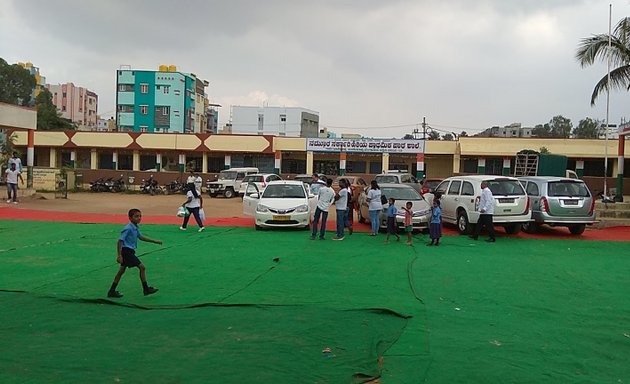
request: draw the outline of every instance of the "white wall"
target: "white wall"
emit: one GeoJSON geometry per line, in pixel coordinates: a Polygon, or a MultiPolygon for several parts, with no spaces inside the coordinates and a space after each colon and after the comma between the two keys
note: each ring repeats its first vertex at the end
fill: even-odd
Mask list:
{"type": "Polygon", "coordinates": [[[232,134],[252,134],[279,135],[294,137],[299,137],[301,132],[302,113],[306,112],[318,115],[318,113],[307,109],[295,107],[260,107],[232,106],[232,134]],[[258,128],[258,114],[263,114],[264,118],[262,132],[258,128]],[[281,122],[280,115],[286,115],[286,122],[281,122]]]}

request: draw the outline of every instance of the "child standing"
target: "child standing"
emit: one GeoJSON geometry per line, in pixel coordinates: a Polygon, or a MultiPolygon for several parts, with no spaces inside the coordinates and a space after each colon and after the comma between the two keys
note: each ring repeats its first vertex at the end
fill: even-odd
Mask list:
{"type": "Polygon", "coordinates": [[[138,239],[146,242],[150,242],[161,245],[162,241],[150,239],[141,234],[138,226],[142,219],[141,211],[137,209],[130,209],[128,215],[130,222],[124,227],[119,238],[117,246],[117,262],[121,265],[108,292],[107,296],[111,298],[119,298],[123,296],[116,288],[122,276],[125,272],[127,268],[131,268],[138,267],[139,271],[139,276],[143,287],[143,291],[145,296],[156,293],[159,289],[149,286],[146,280],[145,267],[135,254],[138,239]]]}
{"type": "Polygon", "coordinates": [[[435,198],[433,201],[433,205],[431,213],[431,217],[429,226],[429,230],[431,242],[426,245],[430,246],[434,245],[438,246],[440,241],[441,233],[441,225],[442,227],[440,200],[435,198]]]}
{"type": "Polygon", "coordinates": [[[412,245],[412,234],[413,230],[412,221],[412,213],[411,209],[413,205],[413,203],[409,201],[403,209],[405,210],[405,230],[407,234],[407,240],[406,244],[408,245],[412,245]]]}
{"type": "Polygon", "coordinates": [[[389,243],[389,238],[391,234],[395,235],[397,239],[396,241],[398,242],[400,241],[400,237],[397,232],[396,219],[397,211],[398,211],[394,204],[395,204],[395,198],[388,198],[389,205],[387,209],[387,234],[386,238],[384,242],[385,244],[389,243]]]}

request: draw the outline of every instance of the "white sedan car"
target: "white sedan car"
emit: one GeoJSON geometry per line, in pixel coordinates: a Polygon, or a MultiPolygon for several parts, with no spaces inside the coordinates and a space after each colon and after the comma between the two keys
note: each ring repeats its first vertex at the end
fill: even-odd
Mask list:
{"type": "Polygon", "coordinates": [[[309,229],[311,220],[315,210],[317,202],[316,196],[309,193],[308,187],[301,181],[290,180],[270,181],[261,193],[257,185],[253,183],[248,184],[243,197],[243,213],[248,216],[253,216],[255,219],[255,229],[279,227],[283,228],[288,227],[295,227],[309,229]]]}

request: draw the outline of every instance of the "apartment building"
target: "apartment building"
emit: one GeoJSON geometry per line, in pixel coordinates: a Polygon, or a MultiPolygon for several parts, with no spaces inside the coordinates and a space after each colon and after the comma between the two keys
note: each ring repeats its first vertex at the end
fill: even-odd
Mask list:
{"type": "Polygon", "coordinates": [[[68,83],[55,85],[46,83],[46,87],[50,92],[52,96],[52,101],[63,118],[67,119],[74,123],[79,130],[97,130],[98,95],[95,93],[83,87],[76,86],[72,82],[68,83]]]}
{"type": "Polygon", "coordinates": [[[314,138],[318,137],[319,133],[319,117],[318,112],[299,107],[275,107],[231,106],[231,125],[233,134],[245,134],[268,135],[314,138]]]}

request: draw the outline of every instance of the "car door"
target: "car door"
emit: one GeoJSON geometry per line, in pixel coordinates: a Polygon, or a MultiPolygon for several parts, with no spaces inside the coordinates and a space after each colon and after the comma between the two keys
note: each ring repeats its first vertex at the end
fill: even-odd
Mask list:
{"type": "Polygon", "coordinates": [[[533,181],[527,181],[524,185],[526,192],[530,199],[530,205],[533,215],[540,214],[540,189],[537,183],[533,181]]]}
{"type": "Polygon", "coordinates": [[[255,183],[249,183],[245,189],[245,193],[243,197],[243,214],[247,216],[255,216],[255,210],[260,198],[260,192],[258,188],[255,183]]]}
{"type": "Polygon", "coordinates": [[[460,204],[460,195],[459,197],[462,181],[460,180],[452,180],[445,192],[444,196],[441,200],[441,208],[444,216],[448,217],[450,221],[451,220],[457,220],[457,209],[460,204]]]}
{"type": "MultiPolygon", "coordinates": [[[[455,221],[453,214],[446,211],[446,207],[449,203],[446,198],[441,198],[440,200],[441,204],[442,216],[445,220],[450,221],[455,221]]],[[[451,181],[447,180],[441,183],[436,189],[434,194],[432,196],[434,197],[429,200],[432,200],[437,193],[443,197],[446,195],[446,192],[451,181]]]]}

